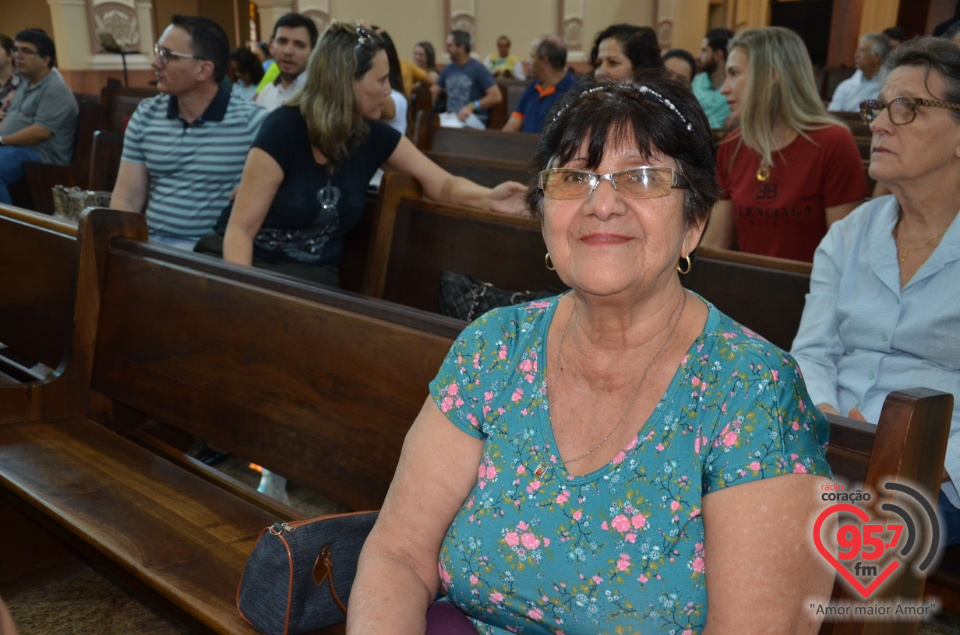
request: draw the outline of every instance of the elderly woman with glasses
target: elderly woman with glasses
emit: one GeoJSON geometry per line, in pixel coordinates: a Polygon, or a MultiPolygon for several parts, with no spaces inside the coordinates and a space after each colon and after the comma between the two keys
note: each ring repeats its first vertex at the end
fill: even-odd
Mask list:
{"type": "Polygon", "coordinates": [[[348,633],[456,633],[448,621],[459,615],[465,632],[607,633],[754,632],[816,632],[816,620],[804,598],[828,597],[834,575],[817,564],[808,530],[818,508],[818,489],[830,471],[824,455],[829,426],[809,399],[794,362],[785,353],[740,326],[679,284],[717,194],[709,124],[693,93],[660,69],[649,69],[634,82],[583,85],[566,94],[544,132],[535,162],[540,178],[528,191],[528,205],[540,220],[548,253],[545,260],[572,290],[558,297],[491,311],[470,325],[456,342],[431,386],[432,393],[407,437],[397,472],[377,524],[364,547],[350,605],[348,633]],[[439,590],[447,597],[430,606],[439,590]]]}
{"type": "MultiPolygon", "coordinates": [[[[452,176],[424,156],[408,139],[379,119],[390,94],[388,57],[381,36],[355,23],[334,21],[321,35],[307,65],[305,88],[287,104],[272,112],[265,120],[247,158],[235,203],[222,214],[217,230],[222,237],[222,254],[227,261],[260,267],[325,284],[337,285],[345,235],[359,223],[365,210],[367,185],[380,166],[412,174],[420,182],[427,197],[435,200],[508,213],[523,214],[523,185],[507,182],[492,190],[452,176]]],[[[221,246],[215,236],[200,243],[198,250],[217,252],[221,246]]]]}
{"type": "Polygon", "coordinates": [[[886,395],[896,389],[923,386],[954,394],[955,402],[939,504],[948,544],[960,543],[960,501],[956,486],[960,478],[960,301],[956,295],[960,272],[960,126],[960,48],[941,38],[922,38],[899,46],[885,63],[889,71],[877,100],[862,101],[861,114],[873,133],[869,174],[893,194],[869,201],[830,229],[815,253],[810,293],[792,351],[801,367],[811,395],[821,410],[876,422],[886,395]]]}

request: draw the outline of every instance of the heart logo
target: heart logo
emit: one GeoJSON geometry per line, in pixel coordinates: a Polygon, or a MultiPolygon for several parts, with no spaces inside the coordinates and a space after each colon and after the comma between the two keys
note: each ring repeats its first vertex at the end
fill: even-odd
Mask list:
{"type": "Polygon", "coordinates": [[[814,541],[818,551],[850,584],[864,599],[868,598],[887,578],[899,568],[900,562],[895,559],[890,562],[868,586],[864,586],[839,560],[835,555],[831,553],[823,543],[821,532],[822,527],[827,518],[834,513],[842,511],[852,513],[864,523],[869,521],[869,515],[861,509],[853,505],[847,504],[835,504],[824,510],[818,517],[814,526],[814,541]]]}

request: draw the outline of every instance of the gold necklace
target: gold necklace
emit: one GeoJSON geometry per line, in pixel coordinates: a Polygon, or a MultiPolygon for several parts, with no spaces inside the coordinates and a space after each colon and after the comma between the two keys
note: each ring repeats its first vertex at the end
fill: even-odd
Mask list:
{"type": "Polygon", "coordinates": [[[761,182],[765,182],[770,178],[771,170],[770,166],[762,166],[758,168],[756,175],[756,179],[761,182]]]}
{"type": "Polygon", "coordinates": [[[905,263],[911,253],[926,247],[943,236],[947,230],[945,229],[919,246],[907,248],[902,245],[899,238],[895,236],[895,242],[900,251],[899,262],[901,264],[905,263]]]}
{"type": "MultiPolygon", "coordinates": [[[[654,363],[665,349],[668,343],[672,340],[685,309],[687,295],[684,290],[679,314],[672,326],[668,337],[657,351],[644,371],[637,386],[630,399],[623,413],[613,428],[589,451],[572,459],[564,460],[565,465],[569,465],[580,461],[602,447],[609,439],[622,425],[640,391],[646,377],[654,363]]],[[[573,320],[572,316],[563,330],[558,351],[558,369],[562,371],[562,355],[564,340],[573,320]]],[[[542,463],[537,469],[538,477],[545,469],[542,463]]]]}

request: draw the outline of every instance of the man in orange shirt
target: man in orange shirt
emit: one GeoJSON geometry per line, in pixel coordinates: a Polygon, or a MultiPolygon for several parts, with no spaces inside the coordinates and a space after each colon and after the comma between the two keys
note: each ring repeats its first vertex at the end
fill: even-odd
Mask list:
{"type": "Polygon", "coordinates": [[[531,69],[536,81],[527,87],[510,118],[502,130],[506,132],[517,132],[540,133],[551,108],[562,95],[576,84],[576,80],[571,72],[565,68],[567,51],[561,41],[556,36],[544,36],[531,44],[531,69]]]}

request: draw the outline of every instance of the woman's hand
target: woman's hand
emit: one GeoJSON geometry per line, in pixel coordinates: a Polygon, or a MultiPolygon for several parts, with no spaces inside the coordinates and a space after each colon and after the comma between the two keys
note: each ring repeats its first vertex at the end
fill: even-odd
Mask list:
{"type": "Polygon", "coordinates": [[[824,414],[831,414],[839,416],[842,416],[839,411],[830,404],[826,402],[821,403],[817,404],[817,408],[824,414]]]}
{"type": "Polygon", "coordinates": [[[529,211],[524,200],[527,191],[527,187],[517,182],[509,181],[500,184],[491,190],[490,199],[490,207],[491,211],[510,215],[523,216],[529,216],[529,211]]]}

